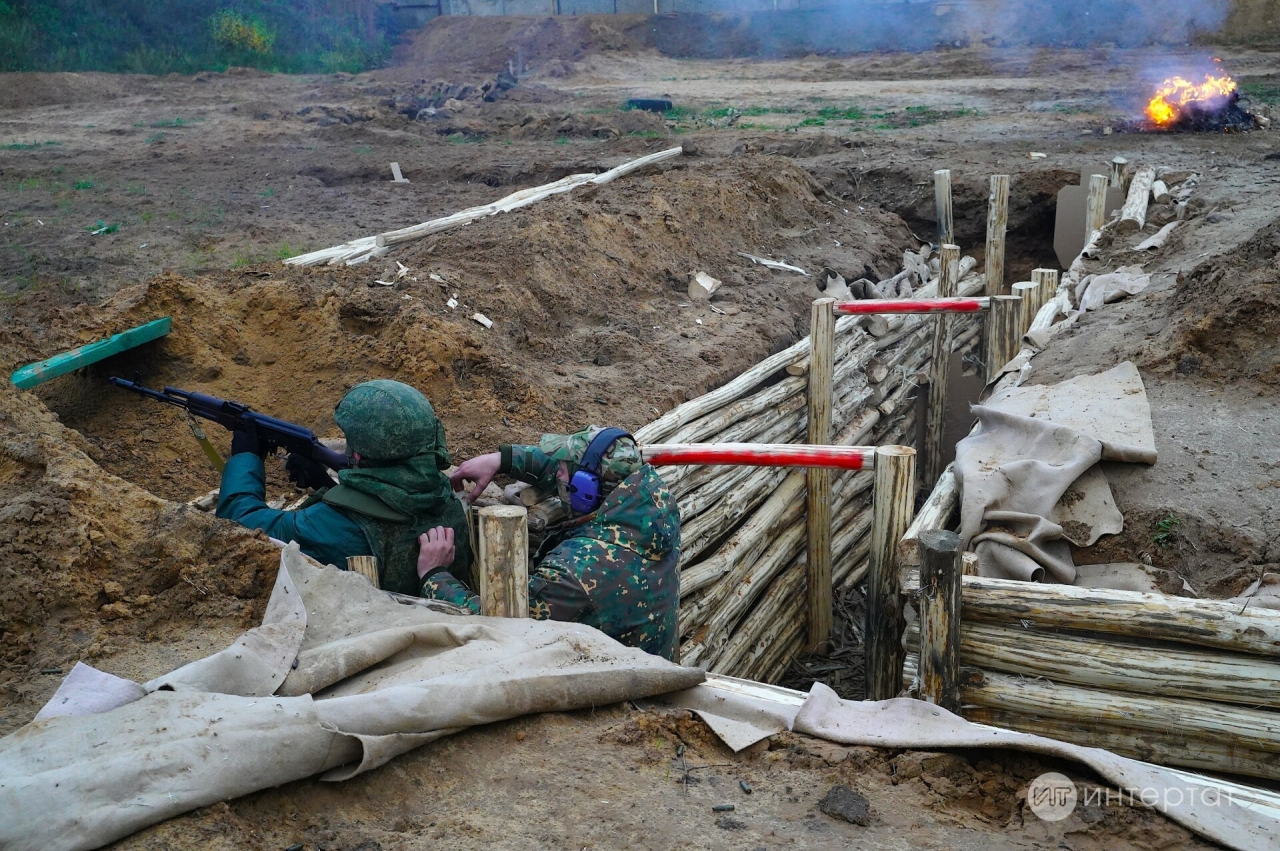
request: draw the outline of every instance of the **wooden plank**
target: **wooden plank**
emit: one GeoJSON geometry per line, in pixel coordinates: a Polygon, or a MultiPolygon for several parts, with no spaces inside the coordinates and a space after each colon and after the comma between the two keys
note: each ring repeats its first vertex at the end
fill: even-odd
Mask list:
{"type": "Polygon", "coordinates": [[[95,363],[169,334],[171,329],[171,317],[163,317],[145,324],[59,354],[42,361],[22,367],[11,374],[11,382],[20,389],[29,389],[54,378],[95,363]]]}
{"type": "MultiPolygon", "coordinates": [[[[935,320],[929,379],[929,390],[926,413],[926,429],[923,448],[924,460],[923,466],[924,485],[931,488],[942,472],[945,453],[944,438],[947,415],[947,389],[949,381],[949,368],[953,346],[953,320],[948,314],[939,314],[935,320]]],[[[953,244],[943,244],[940,254],[940,273],[938,294],[940,298],[954,298],[958,290],[960,248],[953,244]]]]}
{"type": "Polygon", "coordinates": [[[961,622],[962,568],[960,537],[953,532],[938,530],[927,530],[920,535],[921,559],[921,584],[918,598],[920,639],[919,648],[919,699],[938,705],[952,713],[960,710],[959,671],[961,648],[961,622]]]}
{"type": "MultiPolygon", "coordinates": [[[[807,472],[807,568],[808,632],[807,647],[811,652],[829,641],[832,624],[830,469],[810,468],[807,472]]],[[[823,298],[813,302],[811,313],[811,334],[812,348],[808,381],[808,395],[807,442],[812,445],[830,444],[832,437],[832,427],[835,319],[834,314],[835,299],[823,298]]]]}
{"type": "Polygon", "coordinates": [[[938,242],[941,247],[955,243],[952,195],[952,172],[948,169],[942,169],[934,171],[935,185],[935,200],[938,242]]]}
{"type": "Polygon", "coordinates": [[[914,505],[915,450],[905,446],[882,446],[876,452],[873,516],[869,557],[865,634],[867,700],[881,700],[896,697],[901,689],[902,661],[901,636],[904,625],[903,606],[896,563],[896,546],[911,522],[914,505]]]}
{"type": "Polygon", "coordinates": [[[528,511],[524,506],[494,505],[479,509],[478,556],[475,574],[478,578],[481,611],[485,616],[528,618],[528,511]]]}

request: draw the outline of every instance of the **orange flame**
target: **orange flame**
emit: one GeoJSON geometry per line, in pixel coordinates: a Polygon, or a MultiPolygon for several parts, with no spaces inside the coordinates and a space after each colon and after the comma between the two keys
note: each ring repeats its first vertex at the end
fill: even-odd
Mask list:
{"type": "Polygon", "coordinates": [[[1160,87],[1147,105],[1146,114],[1156,125],[1163,127],[1175,122],[1187,104],[1226,99],[1238,88],[1236,82],[1228,75],[1216,76],[1206,73],[1204,83],[1197,85],[1179,76],[1170,77],[1160,87]]]}

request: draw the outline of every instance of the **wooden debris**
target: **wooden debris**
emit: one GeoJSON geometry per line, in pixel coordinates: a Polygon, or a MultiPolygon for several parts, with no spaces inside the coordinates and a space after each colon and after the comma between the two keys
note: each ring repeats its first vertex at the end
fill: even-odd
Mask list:
{"type": "Polygon", "coordinates": [[[1155,180],[1155,168],[1143,167],[1136,172],[1130,184],[1128,197],[1122,209],[1117,227],[1118,233],[1128,233],[1141,230],[1145,224],[1147,208],[1151,195],[1152,184],[1155,180]]]}
{"type": "Polygon", "coordinates": [[[393,178],[392,183],[407,184],[411,182],[403,177],[400,166],[398,162],[391,162],[390,167],[393,178]]]}

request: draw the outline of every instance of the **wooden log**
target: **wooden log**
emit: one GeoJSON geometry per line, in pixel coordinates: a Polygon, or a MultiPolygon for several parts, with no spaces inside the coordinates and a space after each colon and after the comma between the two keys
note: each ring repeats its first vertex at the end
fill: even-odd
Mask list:
{"type": "Polygon", "coordinates": [[[1219,743],[1277,755],[1276,764],[1280,769],[1280,713],[1191,699],[1175,699],[1088,688],[983,671],[980,682],[966,681],[961,693],[965,704],[1071,722],[1109,725],[1141,733],[1174,731],[1190,740],[1219,743]]]}
{"type": "Polygon", "coordinates": [[[1077,629],[1174,642],[1280,658],[1280,611],[1251,607],[1243,609],[1239,603],[1165,596],[1158,594],[1022,582],[977,577],[964,579],[964,619],[1006,622],[1032,621],[1039,627],[1077,629]]]}
{"type": "Polygon", "coordinates": [[[349,556],[347,560],[347,570],[364,577],[377,589],[381,589],[378,567],[378,559],[374,556],[349,556]]]}
{"type": "Polygon", "coordinates": [[[1136,172],[1130,184],[1127,200],[1122,209],[1117,227],[1118,233],[1131,233],[1141,230],[1145,224],[1147,207],[1151,196],[1151,190],[1155,177],[1155,168],[1143,167],[1136,172]]]}
{"type": "Polygon", "coordinates": [[[961,583],[963,574],[960,537],[953,532],[938,530],[925,530],[920,536],[921,559],[919,605],[919,698],[954,712],[959,712],[960,700],[958,681],[961,647],[961,583]]]}
{"type": "Polygon", "coordinates": [[[481,613],[486,616],[528,618],[528,511],[524,506],[498,505],[479,509],[478,555],[475,573],[478,579],[481,613]]]}
{"type": "Polygon", "coordinates": [[[952,172],[948,169],[942,169],[934,171],[935,187],[935,201],[938,241],[940,247],[955,243],[952,197],[952,172]]]}
{"type": "Polygon", "coordinates": [[[542,531],[567,519],[567,513],[559,498],[555,497],[549,497],[528,508],[528,525],[531,530],[542,531]]]}
{"type": "Polygon", "coordinates": [[[1162,180],[1157,179],[1152,182],[1151,188],[1152,200],[1157,204],[1165,204],[1170,202],[1171,196],[1168,185],[1162,180]]]}
{"type": "Polygon", "coordinates": [[[955,513],[959,503],[959,487],[954,475],[953,465],[948,465],[936,482],[928,498],[909,526],[897,545],[897,558],[900,566],[919,566],[921,562],[919,543],[919,537],[925,530],[938,529],[946,529],[955,513]]]}
{"type": "Polygon", "coordinates": [[[1142,644],[1113,637],[1050,632],[1038,627],[1029,629],[1019,625],[999,625],[971,620],[965,623],[960,634],[961,662],[987,670],[1044,678],[1056,682],[1170,698],[1186,698],[1254,706],[1280,707],[1280,662],[1253,655],[1190,649],[1184,646],[1142,644]]]}
{"type": "Polygon", "coordinates": [[[517,482],[503,487],[504,497],[509,504],[531,507],[548,498],[551,494],[542,490],[535,486],[524,482],[517,482]]]}
{"type": "MultiPolygon", "coordinates": [[[[1280,759],[1277,755],[1260,752],[1240,746],[1196,740],[1176,731],[1160,733],[1085,721],[1071,722],[973,706],[962,713],[968,720],[1001,728],[1039,735],[1083,746],[1102,748],[1121,755],[1164,766],[1174,766],[1241,776],[1258,777],[1275,780],[1280,773],[1280,759]]],[[[1136,793],[1119,800],[1142,802],[1136,793]]]]}
{"type": "Polygon", "coordinates": [[[880,700],[895,697],[901,689],[902,655],[900,641],[904,621],[896,559],[896,545],[911,522],[914,504],[915,450],[904,446],[881,446],[876,453],[873,520],[871,535],[865,638],[867,699],[880,700]]]}
{"type": "MultiPolygon", "coordinates": [[[[947,393],[950,359],[953,348],[953,318],[946,314],[936,316],[930,364],[929,390],[923,451],[924,457],[923,472],[925,485],[931,487],[941,474],[945,454],[944,437],[947,414],[947,393]]],[[[956,297],[959,281],[959,247],[953,244],[943,244],[941,250],[938,296],[942,298],[956,297]]]]}
{"type": "Polygon", "coordinates": [[[1110,162],[1110,169],[1109,186],[1114,188],[1123,189],[1126,170],[1129,161],[1123,157],[1117,156],[1110,162]]]}
{"type": "MultiPolygon", "coordinates": [[[[1013,284],[1012,294],[1021,300],[1020,318],[1020,332],[1018,336],[1019,342],[1026,333],[1043,304],[1040,299],[1041,293],[1041,283],[1028,281],[1013,284]]],[[[1017,345],[1013,352],[1017,353],[1017,345]]]]}
{"type": "Polygon", "coordinates": [[[997,380],[1002,373],[1004,367],[1017,353],[1023,332],[1021,325],[1021,315],[1022,303],[1019,296],[993,296],[991,303],[988,344],[987,379],[988,384],[997,380]]]}
{"type": "Polygon", "coordinates": [[[1108,178],[1103,175],[1093,175],[1090,179],[1086,210],[1085,234],[1087,244],[1093,233],[1101,230],[1106,222],[1106,203],[1108,183],[1108,178]]]}
{"type": "Polygon", "coordinates": [[[990,297],[1004,293],[1005,244],[1008,216],[1010,178],[1007,174],[991,176],[987,225],[986,262],[986,283],[985,294],[990,297]]]}
{"type": "MultiPolygon", "coordinates": [[[[807,473],[807,551],[808,647],[813,651],[829,641],[832,622],[830,469],[808,468],[807,473]]],[[[830,444],[832,436],[832,411],[834,404],[832,384],[834,369],[834,299],[822,298],[813,303],[811,314],[811,337],[812,343],[808,393],[807,439],[810,445],[830,444]]]]}

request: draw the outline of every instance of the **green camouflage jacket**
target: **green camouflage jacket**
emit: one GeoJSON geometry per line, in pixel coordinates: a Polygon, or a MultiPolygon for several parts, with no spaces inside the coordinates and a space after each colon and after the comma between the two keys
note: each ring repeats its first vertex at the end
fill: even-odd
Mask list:
{"type": "MultiPolygon", "coordinates": [[[[615,487],[595,513],[552,528],[534,558],[529,587],[530,614],[533,618],[580,622],[597,628],[620,642],[672,660],[676,655],[678,625],[680,520],[677,504],[652,466],[643,465],[615,487]]],[[[502,472],[549,491],[555,491],[557,462],[535,446],[502,446],[502,472]]],[[[443,571],[429,576],[423,591],[434,585],[433,596],[476,607],[475,597],[443,571]]]]}

